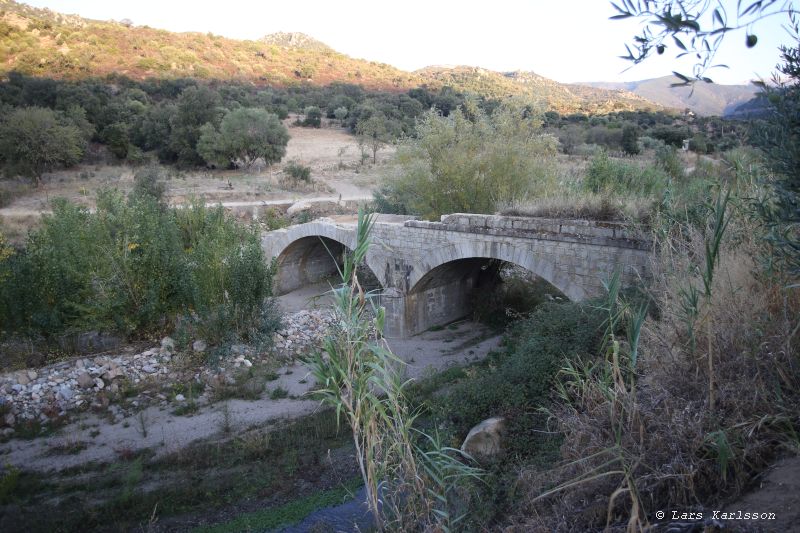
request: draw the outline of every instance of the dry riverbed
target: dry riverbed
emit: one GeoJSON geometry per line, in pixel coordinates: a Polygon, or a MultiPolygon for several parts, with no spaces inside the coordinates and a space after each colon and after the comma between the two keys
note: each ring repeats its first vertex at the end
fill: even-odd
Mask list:
{"type": "MultiPolygon", "coordinates": [[[[319,505],[335,505],[342,497],[342,487],[356,487],[358,475],[348,435],[337,428],[335,416],[307,396],[315,385],[300,357],[319,343],[329,319],[324,282],[280,298],[286,314],[285,326],[275,338],[275,347],[263,353],[243,346],[218,366],[187,369],[181,351],[160,345],[125,353],[86,357],[37,370],[34,380],[24,370],[1,376],[7,413],[37,424],[39,435],[17,429],[0,446],[1,478],[14,485],[14,497],[0,497],[0,531],[47,530],[53,523],[34,511],[46,507],[71,517],[67,528],[106,529],[103,524],[87,522],[87,514],[72,507],[96,509],[91,516],[114,521],[110,528],[143,526],[165,531],[178,531],[285,504],[311,510],[319,505]],[[25,419],[18,406],[30,408],[33,394],[64,407],[65,386],[85,401],[58,412],[55,420],[42,418],[42,412],[25,419]],[[122,379],[131,389],[120,395],[122,379]]],[[[394,352],[407,363],[407,376],[420,381],[447,368],[477,362],[499,346],[500,337],[481,325],[465,321],[409,339],[387,341],[394,352]]]]}

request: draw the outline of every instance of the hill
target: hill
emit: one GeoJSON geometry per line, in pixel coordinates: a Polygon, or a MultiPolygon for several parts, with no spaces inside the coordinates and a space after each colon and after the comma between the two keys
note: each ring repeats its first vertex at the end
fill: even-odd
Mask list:
{"type": "Polygon", "coordinates": [[[712,115],[725,116],[733,115],[739,106],[753,99],[758,91],[757,87],[750,85],[729,85],[702,83],[698,83],[691,87],[672,87],[672,83],[679,83],[679,79],[673,76],[666,76],[658,78],[631,82],[590,82],[577,84],[586,87],[628,91],[641,97],[666,107],[683,109],[688,108],[698,114],[708,116],[712,115]]]}
{"type": "Polygon", "coordinates": [[[658,107],[632,94],[614,90],[571,87],[530,73],[501,73],[473,67],[431,67],[414,72],[407,72],[386,64],[349,57],[306,35],[299,33],[276,33],[257,40],[235,40],[207,33],[176,33],[133,24],[129,21],[99,21],[32,7],[9,0],[0,0],[0,76],[14,71],[33,76],[67,79],[120,75],[135,79],[188,77],[212,80],[228,80],[285,87],[298,84],[325,85],[338,82],[356,84],[368,90],[400,92],[423,86],[433,89],[449,86],[459,92],[474,92],[486,97],[528,96],[540,101],[548,109],[564,113],[604,113],[626,110],[653,109],[658,107]]]}

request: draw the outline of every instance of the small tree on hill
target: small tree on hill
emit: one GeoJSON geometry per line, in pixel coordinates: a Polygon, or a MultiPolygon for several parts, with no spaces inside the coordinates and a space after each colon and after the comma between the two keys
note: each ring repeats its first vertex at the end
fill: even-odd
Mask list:
{"type": "Polygon", "coordinates": [[[377,152],[387,144],[391,140],[390,125],[388,120],[384,115],[376,113],[366,120],[359,122],[356,128],[356,132],[359,138],[359,145],[366,145],[372,152],[373,165],[377,162],[377,152]]]}
{"type": "Polygon", "coordinates": [[[240,108],[227,113],[223,119],[218,130],[208,123],[201,128],[201,135],[197,145],[198,152],[207,163],[225,166],[232,165],[250,167],[256,160],[261,159],[268,165],[280,161],[285,154],[289,136],[288,131],[277,116],[259,108],[240,108]]]}
{"type": "Polygon", "coordinates": [[[64,116],[47,108],[30,107],[15,109],[0,125],[0,159],[5,162],[7,176],[20,175],[32,178],[37,187],[43,173],[62,167],[66,167],[79,163],[84,153],[87,141],[81,129],[64,116]]]}

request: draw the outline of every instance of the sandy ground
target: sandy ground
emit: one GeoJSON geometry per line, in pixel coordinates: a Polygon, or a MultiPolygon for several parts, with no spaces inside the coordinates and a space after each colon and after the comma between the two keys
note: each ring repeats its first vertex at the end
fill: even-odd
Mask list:
{"type": "MultiPolygon", "coordinates": [[[[153,406],[113,424],[109,417],[88,413],[82,415],[52,436],[28,440],[15,439],[0,445],[0,461],[22,468],[41,471],[57,471],[91,462],[113,462],[121,455],[149,449],[158,457],[174,452],[198,440],[223,439],[228,433],[234,435],[253,427],[260,427],[285,419],[306,415],[319,408],[319,403],[305,398],[315,385],[307,368],[301,362],[277,369],[278,379],[267,383],[267,390],[262,399],[251,401],[234,399],[201,406],[191,417],[172,414],[178,403],[167,407],[153,406]],[[75,454],[53,454],[52,449],[85,442],[86,448],[75,454]],[[290,398],[275,400],[269,398],[269,391],[279,387],[288,391],[290,398]]],[[[430,331],[409,339],[388,340],[388,344],[394,353],[407,363],[406,373],[409,378],[420,379],[454,365],[461,365],[480,360],[499,346],[501,338],[482,326],[466,320],[437,331],[430,331]]],[[[328,305],[325,283],[318,283],[280,297],[281,305],[286,312],[328,305]]]]}

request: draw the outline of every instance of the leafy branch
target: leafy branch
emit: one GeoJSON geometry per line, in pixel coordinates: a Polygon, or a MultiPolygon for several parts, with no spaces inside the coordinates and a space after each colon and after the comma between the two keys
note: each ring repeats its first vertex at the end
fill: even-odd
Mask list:
{"type": "Polygon", "coordinates": [[[610,18],[616,20],[635,18],[645,22],[641,34],[634,36],[631,43],[625,45],[627,54],[620,57],[635,64],[643,62],[654,54],[661,55],[671,48],[676,49],[676,58],[694,56],[695,60],[692,75],[672,72],[681,82],[672,85],[678,86],[689,85],[696,81],[713,82],[705,73],[711,68],[729,68],[723,64],[715,64],[715,57],[727,34],[745,30],[745,46],[752,49],[759,40],[753,29],[756,23],[774,16],[786,16],[789,22],[787,26],[797,34],[799,8],[793,0],[738,0],[734,11],[728,8],[722,0],[623,0],[610,3],[618,13],[610,18]]]}

